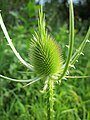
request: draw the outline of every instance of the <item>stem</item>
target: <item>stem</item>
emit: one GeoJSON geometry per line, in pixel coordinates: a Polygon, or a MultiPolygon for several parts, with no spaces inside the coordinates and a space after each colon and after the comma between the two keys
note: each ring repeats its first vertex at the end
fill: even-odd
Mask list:
{"type": "Polygon", "coordinates": [[[54,111],[53,107],[54,103],[54,95],[53,91],[54,87],[54,81],[51,79],[48,80],[48,85],[47,98],[47,120],[54,120],[54,111]]]}
{"type": "Polygon", "coordinates": [[[16,56],[21,62],[22,63],[28,68],[31,70],[34,69],[32,68],[34,67],[25,61],[24,60],[17,51],[14,46],[11,39],[10,38],[6,28],[3,21],[1,14],[0,15],[0,24],[4,34],[8,42],[8,43],[10,46],[12,50],[16,56]]]}

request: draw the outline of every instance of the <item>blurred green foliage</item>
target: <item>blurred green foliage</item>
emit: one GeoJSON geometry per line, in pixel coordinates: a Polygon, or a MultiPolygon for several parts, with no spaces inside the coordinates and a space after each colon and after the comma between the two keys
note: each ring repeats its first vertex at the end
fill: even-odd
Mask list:
{"type": "MultiPolygon", "coordinates": [[[[44,81],[39,81],[25,88],[21,88],[23,87],[21,86],[25,84],[18,83],[14,83],[0,78],[0,120],[10,120],[14,119],[19,120],[42,120],[40,119],[46,120],[46,99],[44,93],[43,94],[44,81]]],[[[15,46],[21,55],[25,60],[29,62],[29,59],[28,54],[30,45],[30,41],[32,37],[32,34],[37,27],[38,11],[40,7],[39,5],[35,5],[35,2],[30,0],[20,0],[22,1],[16,0],[4,0],[6,1],[1,0],[0,5],[5,23],[8,27],[8,29],[10,36],[13,40],[13,42],[15,46]]],[[[77,78],[73,79],[63,80],[61,85],[57,84],[55,87],[55,103],[54,107],[55,111],[55,120],[90,120],[90,79],[88,78],[84,79],[75,79],[77,78]]],[[[0,32],[0,74],[3,74],[10,77],[20,79],[27,79],[33,77],[25,67],[20,63],[8,45],[2,32],[0,32]]],[[[68,37],[69,33],[68,28],[68,19],[64,18],[63,14],[63,19],[58,16],[57,12],[55,12],[56,7],[54,7],[56,4],[51,5],[50,10],[48,5],[47,4],[44,8],[45,14],[46,12],[47,29],[53,36],[57,41],[60,44],[64,61],[66,60],[67,54],[67,50],[66,46],[68,43],[68,37]],[[62,20],[65,19],[65,21],[62,20]]],[[[75,69],[70,69],[70,73],[69,74],[74,76],[79,75],[77,76],[86,75],[90,75],[90,44],[87,43],[86,47],[83,52],[84,52],[84,56],[80,56],[79,61],[79,62],[75,64],[75,69]]],[[[75,38],[74,53],[78,46],[80,45],[87,30],[86,26],[88,22],[86,19],[83,23],[83,25],[81,21],[76,25],[79,26],[75,28],[75,38]]],[[[63,12],[64,8],[63,6],[62,10],[63,12]]]]}

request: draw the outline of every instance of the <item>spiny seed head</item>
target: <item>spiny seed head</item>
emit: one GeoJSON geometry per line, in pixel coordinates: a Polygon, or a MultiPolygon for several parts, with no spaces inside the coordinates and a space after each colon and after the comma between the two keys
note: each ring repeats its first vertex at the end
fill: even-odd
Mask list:
{"type": "Polygon", "coordinates": [[[35,32],[35,34],[33,36],[30,47],[30,61],[34,68],[35,73],[39,74],[40,75],[47,76],[45,77],[49,76],[52,76],[58,73],[61,73],[62,67],[62,60],[61,53],[60,49],[58,45],[50,35],[48,35],[45,29],[45,21],[43,15],[42,8],[39,15],[38,28],[38,32],[35,32]]]}
{"type": "Polygon", "coordinates": [[[38,37],[40,36],[35,37],[34,35],[34,39],[32,41],[30,49],[30,56],[31,54],[30,59],[31,63],[34,67],[35,72],[39,74],[40,75],[48,76],[53,75],[57,73],[61,72],[62,65],[62,61],[61,52],[59,47],[55,41],[53,40],[51,36],[47,35],[46,39],[44,40],[40,40],[42,39],[38,37]]]}

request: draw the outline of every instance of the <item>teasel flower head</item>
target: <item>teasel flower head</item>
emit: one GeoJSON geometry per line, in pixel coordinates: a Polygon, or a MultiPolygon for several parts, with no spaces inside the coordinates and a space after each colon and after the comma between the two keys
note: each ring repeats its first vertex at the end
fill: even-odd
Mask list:
{"type": "Polygon", "coordinates": [[[45,77],[49,76],[53,76],[59,73],[59,75],[62,71],[62,64],[63,62],[61,52],[60,46],[57,43],[52,37],[52,36],[48,34],[45,28],[45,18],[42,11],[42,7],[41,10],[39,12],[38,28],[38,32],[35,32],[31,41],[30,48],[30,52],[29,50],[30,55],[28,56],[30,56],[30,60],[31,64],[34,68],[34,72],[45,77]]]}

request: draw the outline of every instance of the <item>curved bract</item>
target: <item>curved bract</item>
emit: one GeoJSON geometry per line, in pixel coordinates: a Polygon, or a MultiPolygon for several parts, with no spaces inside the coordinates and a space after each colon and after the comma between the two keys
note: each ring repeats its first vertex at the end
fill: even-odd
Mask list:
{"type": "Polygon", "coordinates": [[[12,39],[10,39],[8,32],[4,24],[1,14],[0,15],[0,24],[4,34],[7,40],[9,45],[16,56],[20,61],[21,63],[31,70],[33,70],[33,66],[32,66],[23,59],[17,51],[13,44],[12,39]]]}

